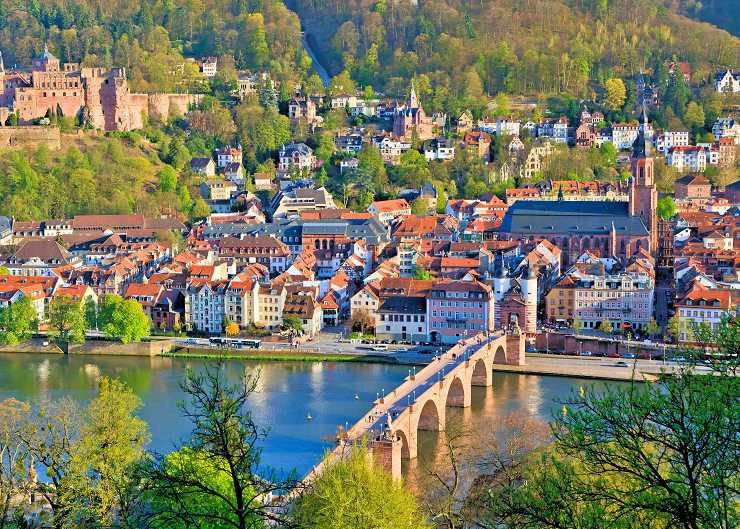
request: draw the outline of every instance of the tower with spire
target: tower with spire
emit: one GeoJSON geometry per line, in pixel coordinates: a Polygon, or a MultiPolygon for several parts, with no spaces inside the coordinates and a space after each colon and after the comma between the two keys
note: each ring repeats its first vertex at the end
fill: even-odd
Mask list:
{"type": "Polygon", "coordinates": [[[414,79],[412,77],[411,84],[410,93],[407,102],[407,107],[412,108],[419,108],[418,98],[415,89],[414,79]]]}
{"type": "Polygon", "coordinates": [[[637,137],[633,145],[633,151],[631,159],[631,167],[632,177],[629,189],[629,212],[631,216],[639,216],[642,220],[649,233],[650,252],[654,254],[657,250],[657,192],[654,180],[654,161],[652,157],[651,141],[647,137],[649,128],[646,109],[643,104],[642,120],[637,137]]]}

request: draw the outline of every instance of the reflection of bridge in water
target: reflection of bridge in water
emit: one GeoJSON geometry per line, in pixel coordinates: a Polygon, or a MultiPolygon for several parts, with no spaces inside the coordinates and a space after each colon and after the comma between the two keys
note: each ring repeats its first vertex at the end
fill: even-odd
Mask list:
{"type": "MultiPolygon", "coordinates": [[[[445,430],[446,407],[470,407],[473,386],[492,386],[494,364],[520,365],[525,363],[524,337],[519,334],[481,334],[459,342],[445,353],[439,356],[417,373],[406,378],[402,384],[376,401],[372,409],[353,426],[339,437],[339,445],[332,455],[341,456],[342,446],[366,439],[372,452],[374,460],[396,477],[401,477],[401,459],[416,458],[418,450],[418,430],[445,430]]],[[[321,471],[322,463],[315,468],[312,474],[321,471]]]]}

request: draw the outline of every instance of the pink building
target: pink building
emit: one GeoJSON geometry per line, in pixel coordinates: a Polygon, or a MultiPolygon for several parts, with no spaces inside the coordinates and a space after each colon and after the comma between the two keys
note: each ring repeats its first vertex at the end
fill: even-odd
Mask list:
{"type": "Polygon", "coordinates": [[[430,340],[439,343],[454,343],[466,337],[470,337],[482,332],[494,330],[494,299],[491,287],[478,281],[441,280],[434,283],[427,301],[427,318],[430,340]]]}

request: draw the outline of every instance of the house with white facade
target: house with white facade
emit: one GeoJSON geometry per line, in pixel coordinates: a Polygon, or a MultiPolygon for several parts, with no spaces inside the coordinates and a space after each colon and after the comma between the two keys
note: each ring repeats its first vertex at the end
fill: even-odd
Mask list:
{"type": "Polygon", "coordinates": [[[657,134],[655,141],[655,146],[656,150],[664,155],[666,155],[671,148],[679,146],[689,146],[689,130],[667,130],[657,134]]]}
{"type": "Polygon", "coordinates": [[[714,83],[716,92],[721,93],[740,93],[740,70],[727,69],[716,74],[714,83]]]}

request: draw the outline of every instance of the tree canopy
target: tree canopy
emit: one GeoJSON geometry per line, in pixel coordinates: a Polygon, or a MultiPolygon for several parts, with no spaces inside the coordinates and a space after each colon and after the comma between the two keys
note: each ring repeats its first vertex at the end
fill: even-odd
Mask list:
{"type": "Polygon", "coordinates": [[[344,529],[351,527],[358,529],[424,529],[429,528],[413,495],[398,481],[371,463],[365,447],[352,446],[343,457],[336,461],[330,461],[319,476],[315,479],[308,490],[301,495],[295,503],[293,514],[297,525],[303,529],[344,529]]]}

